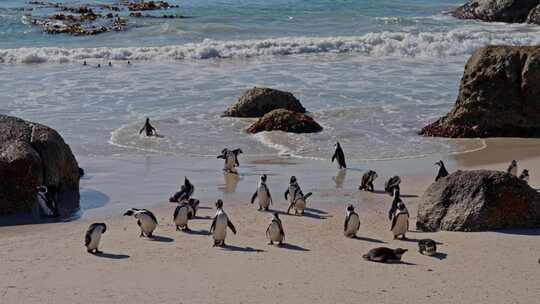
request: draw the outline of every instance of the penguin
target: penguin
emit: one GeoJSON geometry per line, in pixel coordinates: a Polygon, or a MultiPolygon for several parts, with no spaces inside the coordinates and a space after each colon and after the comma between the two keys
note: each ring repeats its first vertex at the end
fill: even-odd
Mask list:
{"type": "Polygon", "coordinates": [[[210,229],[210,233],[213,235],[214,243],[213,247],[219,246],[220,247],[225,247],[225,240],[227,232],[227,226],[235,235],[237,232],[235,227],[226,214],[223,209],[223,202],[220,198],[215,204],[217,211],[213,219],[210,229]]]}
{"type": "Polygon", "coordinates": [[[432,256],[435,254],[437,250],[436,243],[434,240],[430,239],[422,239],[418,241],[419,251],[420,254],[432,256]]]}
{"type": "Polygon", "coordinates": [[[516,160],[512,160],[512,161],[507,170],[507,173],[512,174],[512,175],[517,176],[518,168],[518,164],[516,160]]]}
{"type": "Polygon", "coordinates": [[[354,211],[354,207],[351,203],[347,208],[346,219],[345,217],[344,228],[344,235],[347,237],[351,238],[355,238],[360,226],[360,220],[358,214],[354,211]]]}
{"type": "Polygon", "coordinates": [[[340,169],[345,169],[347,168],[345,160],[345,156],[343,151],[339,142],[338,141],[335,145],[335,151],[332,157],[332,161],[333,163],[336,158],[339,168],[340,169]]]}
{"type": "Polygon", "coordinates": [[[376,172],[372,170],[368,170],[362,177],[361,184],[359,187],[359,190],[363,190],[372,192],[374,191],[374,187],[373,183],[374,181],[378,176],[376,172]]]}
{"type": "Polygon", "coordinates": [[[144,126],[140,129],[139,134],[141,134],[144,130],[147,137],[156,136],[157,136],[157,130],[150,124],[150,120],[147,116],[144,126]]]}
{"type": "Polygon", "coordinates": [[[176,230],[179,231],[181,227],[184,231],[191,231],[188,227],[188,220],[190,219],[189,215],[191,207],[186,203],[180,203],[175,209],[173,216],[173,220],[176,226],[176,230]]]}
{"type": "Polygon", "coordinates": [[[438,171],[438,173],[435,179],[435,181],[437,181],[442,178],[448,176],[449,173],[448,172],[446,169],[444,164],[442,160],[441,160],[437,162],[436,161],[435,165],[440,167],[438,171]]]}
{"type": "Polygon", "coordinates": [[[97,64],[97,68],[100,68],[101,66],[101,64],[97,64]]]}
{"type": "Polygon", "coordinates": [[[87,64],[86,60],[84,61],[83,62],[83,66],[87,66],[87,64]]]}
{"type": "Polygon", "coordinates": [[[385,247],[379,247],[377,248],[371,249],[368,253],[362,256],[365,260],[384,263],[391,262],[389,263],[396,262],[400,262],[403,254],[409,250],[400,248],[393,249],[385,247]]]}
{"type": "Polygon", "coordinates": [[[85,173],[84,169],[80,167],[78,167],[79,178],[80,178],[84,177],[85,173]]]}
{"type": "Polygon", "coordinates": [[[279,217],[277,212],[273,212],[273,217],[266,231],[266,235],[269,240],[269,241],[268,245],[272,245],[275,243],[273,242],[278,242],[279,247],[280,246],[282,245],[285,238],[285,235],[282,223],[279,217]]]}
{"type": "Polygon", "coordinates": [[[251,199],[251,203],[252,205],[257,197],[258,197],[259,203],[259,211],[263,209],[266,211],[270,210],[269,209],[269,205],[272,204],[272,200],[270,192],[266,183],[267,178],[266,174],[263,174],[260,179],[257,189],[253,195],[251,199]]]}
{"type": "Polygon", "coordinates": [[[524,169],[519,177],[519,179],[525,181],[527,184],[529,181],[529,177],[530,179],[529,172],[527,169],[524,169]]]}
{"type": "Polygon", "coordinates": [[[111,67],[112,67],[112,63],[113,62],[109,61],[108,66],[111,67]]]}
{"type": "Polygon", "coordinates": [[[185,176],[184,185],[181,186],[180,191],[176,192],[173,196],[169,198],[169,202],[181,202],[189,200],[189,199],[193,194],[195,190],[195,188],[193,184],[185,176]]]}
{"type": "Polygon", "coordinates": [[[98,254],[103,252],[98,250],[102,234],[106,232],[107,228],[105,223],[94,223],[89,226],[89,227],[85,235],[85,244],[88,253],[98,254]]]}
{"type": "Polygon", "coordinates": [[[128,59],[127,64],[127,65],[131,65],[131,63],[128,59]]]}
{"type": "Polygon", "coordinates": [[[137,223],[141,230],[140,237],[147,236],[145,237],[151,238],[154,230],[157,228],[158,222],[154,214],[146,209],[142,209],[132,208],[124,213],[124,216],[132,216],[137,219],[137,223]]]}
{"type": "Polygon", "coordinates": [[[237,173],[235,167],[238,167],[240,165],[238,159],[238,155],[243,153],[244,152],[240,149],[230,150],[226,148],[222,150],[221,155],[217,156],[218,159],[224,159],[225,161],[224,168],[223,170],[227,172],[233,173],[237,173]]]}
{"type": "Polygon", "coordinates": [[[187,200],[187,202],[189,209],[188,215],[188,219],[193,219],[196,215],[197,211],[199,207],[200,201],[197,199],[191,198],[187,200]]]}
{"type": "Polygon", "coordinates": [[[392,204],[390,209],[388,213],[388,216],[389,220],[392,220],[393,216],[395,213],[397,209],[398,205],[398,203],[402,202],[402,200],[400,196],[400,191],[398,190],[394,190],[394,192],[392,204]]]}
{"type": "Polygon", "coordinates": [[[312,194],[312,192],[308,192],[308,193],[304,195],[301,192],[297,197],[290,205],[287,211],[288,215],[290,211],[294,206],[295,211],[295,215],[299,215],[297,214],[303,215],[307,204],[307,200],[312,194]]]}
{"type": "Polygon", "coordinates": [[[48,190],[46,186],[41,186],[37,187],[37,201],[38,205],[45,216],[50,217],[54,216],[54,212],[50,206],[49,199],[47,198],[47,194],[48,190]]]}
{"type": "Polygon", "coordinates": [[[288,201],[292,204],[296,199],[296,198],[302,195],[302,192],[300,187],[295,176],[291,176],[288,188],[287,189],[284,194],[285,200],[290,200],[288,201]]]}
{"type": "Polygon", "coordinates": [[[398,191],[400,190],[400,186],[401,180],[399,176],[394,176],[385,182],[385,190],[389,195],[393,195],[395,190],[397,189],[398,191]]]}
{"type": "Polygon", "coordinates": [[[397,205],[397,209],[392,218],[391,230],[394,236],[394,239],[397,239],[400,235],[404,241],[406,238],[406,233],[409,227],[409,215],[408,211],[403,202],[399,202],[397,205]]]}

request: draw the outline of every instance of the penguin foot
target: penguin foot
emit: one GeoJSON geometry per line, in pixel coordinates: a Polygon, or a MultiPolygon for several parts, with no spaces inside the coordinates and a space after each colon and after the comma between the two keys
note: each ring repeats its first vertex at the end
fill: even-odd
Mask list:
{"type": "Polygon", "coordinates": [[[95,253],[92,251],[94,250],[89,249],[87,249],[87,252],[91,254],[95,253]]]}
{"type": "Polygon", "coordinates": [[[263,210],[268,211],[269,211],[269,208],[268,207],[263,210]]]}
{"type": "Polygon", "coordinates": [[[269,245],[273,245],[273,241],[271,241],[267,244],[269,245]]]}

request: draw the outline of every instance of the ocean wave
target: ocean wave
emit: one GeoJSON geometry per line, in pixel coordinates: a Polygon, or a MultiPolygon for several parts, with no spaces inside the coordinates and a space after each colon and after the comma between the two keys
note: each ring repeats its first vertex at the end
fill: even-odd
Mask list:
{"type": "Polygon", "coordinates": [[[170,61],[190,59],[192,60],[222,58],[246,58],[262,56],[271,56],[309,54],[340,53],[356,53],[376,57],[428,57],[435,58],[470,54],[479,47],[490,44],[528,45],[540,43],[540,37],[537,32],[493,31],[461,29],[442,32],[387,32],[369,33],[361,36],[345,37],[290,37],[255,40],[241,40],[231,41],[205,40],[199,43],[154,47],[126,47],[112,48],[108,47],[90,48],[65,48],[55,47],[0,49],[0,63],[61,63],[78,62],[82,60],[155,61],[170,61]]]}

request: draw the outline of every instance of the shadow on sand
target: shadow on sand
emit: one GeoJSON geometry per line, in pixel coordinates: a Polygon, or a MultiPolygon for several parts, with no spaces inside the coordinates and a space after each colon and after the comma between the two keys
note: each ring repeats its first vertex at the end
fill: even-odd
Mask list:
{"type": "Polygon", "coordinates": [[[174,239],[168,237],[162,236],[154,235],[150,238],[148,239],[151,241],[158,242],[162,242],[167,243],[174,242],[174,239]]]}
{"type": "Polygon", "coordinates": [[[186,234],[195,235],[210,235],[210,232],[207,230],[189,230],[185,231],[182,232],[185,232],[186,234]]]}
{"type": "Polygon", "coordinates": [[[231,245],[224,245],[226,246],[222,247],[223,250],[241,252],[256,252],[254,253],[264,252],[264,250],[254,248],[247,246],[248,247],[243,247],[231,245]]]}
{"type": "Polygon", "coordinates": [[[301,251],[303,252],[310,251],[309,249],[296,245],[291,244],[287,243],[283,243],[282,245],[278,245],[277,247],[290,250],[297,251],[301,251]]]}
{"type": "Polygon", "coordinates": [[[102,253],[95,253],[94,256],[102,258],[105,258],[117,260],[126,259],[130,258],[130,256],[128,255],[123,254],[119,254],[100,252],[102,253]]]}
{"type": "MultiPolygon", "coordinates": [[[[408,194],[400,194],[400,197],[405,198],[416,198],[420,197],[418,195],[408,194]]],[[[385,194],[391,197],[386,191],[382,190],[376,190],[371,193],[380,194],[385,194]]]]}
{"type": "Polygon", "coordinates": [[[356,236],[351,239],[355,239],[357,240],[370,242],[377,243],[382,243],[386,244],[386,242],[381,240],[371,238],[367,237],[364,237],[356,236]]]}

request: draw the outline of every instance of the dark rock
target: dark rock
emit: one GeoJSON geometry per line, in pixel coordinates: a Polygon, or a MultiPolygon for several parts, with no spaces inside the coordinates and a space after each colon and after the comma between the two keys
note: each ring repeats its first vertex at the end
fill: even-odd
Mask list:
{"type": "Polygon", "coordinates": [[[10,116],[0,115],[0,178],[0,215],[11,214],[21,212],[29,212],[36,203],[37,186],[44,185],[56,189],[56,200],[59,214],[64,217],[70,215],[79,210],[79,168],[70,148],[56,131],[48,127],[10,116]]]}
{"type": "Polygon", "coordinates": [[[417,229],[424,231],[436,231],[440,230],[457,231],[480,231],[510,228],[533,228],[540,227],[540,194],[523,181],[508,173],[496,171],[480,170],[476,171],[458,171],[432,184],[419,200],[417,220],[417,229]]]}
{"type": "Polygon", "coordinates": [[[540,137],[540,81],[540,47],[534,46],[489,46],[477,50],[469,60],[465,68],[456,104],[450,113],[422,129],[419,133],[426,136],[459,137],[540,137]]]}
{"type": "Polygon", "coordinates": [[[268,88],[253,87],[252,89],[248,90],[241,95],[236,102],[225,111],[224,116],[241,117],[260,117],[276,109],[284,109],[305,114],[306,110],[302,105],[298,99],[291,93],[268,88]]]}
{"type": "Polygon", "coordinates": [[[538,5],[530,11],[527,17],[526,23],[536,24],[540,25],[540,5],[538,5]]]}
{"type": "Polygon", "coordinates": [[[525,22],[530,11],[535,7],[540,4],[540,0],[471,0],[453,11],[452,15],[461,19],[476,19],[484,21],[493,22],[522,23],[525,22]]]}
{"type": "Polygon", "coordinates": [[[295,112],[284,109],[276,109],[266,114],[251,125],[247,130],[250,133],[257,133],[263,131],[273,131],[277,130],[294,133],[310,133],[323,131],[323,128],[312,118],[302,113],[295,112]]]}

